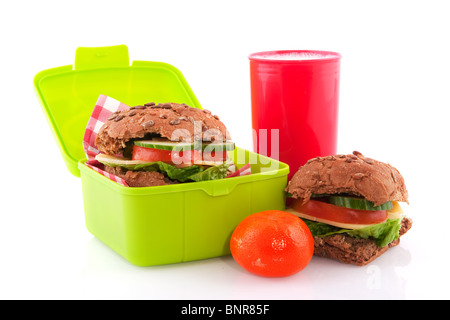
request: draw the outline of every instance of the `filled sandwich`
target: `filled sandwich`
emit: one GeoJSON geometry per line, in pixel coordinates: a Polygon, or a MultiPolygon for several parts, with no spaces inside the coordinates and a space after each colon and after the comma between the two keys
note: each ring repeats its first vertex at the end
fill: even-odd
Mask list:
{"type": "Polygon", "coordinates": [[[95,145],[101,153],[94,158],[104,165],[104,170],[125,180],[130,187],[141,187],[221,179],[230,174],[230,167],[231,163],[228,158],[228,151],[233,150],[234,145],[225,126],[216,115],[212,115],[210,111],[191,107],[185,104],[171,103],[149,103],[113,113],[99,130],[95,140],[95,145]]]}
{"type": "Polygon", "coordinates": [[[370,263],[389,249],[399,244],[401,236],[405,234],[412,226],[412,220],[404,214],[399,202],[408,203],[408,194],[404,179],[397,169],[390,165],[364,156],[356,150],[353,154],[318,157],[310,160],[296,172],[286,188],[287,193],[293,200],[288,211],[300,217],[308,226],[314,238],[314,255],[333,259],[346,263],[362,266],[370,263]]]}

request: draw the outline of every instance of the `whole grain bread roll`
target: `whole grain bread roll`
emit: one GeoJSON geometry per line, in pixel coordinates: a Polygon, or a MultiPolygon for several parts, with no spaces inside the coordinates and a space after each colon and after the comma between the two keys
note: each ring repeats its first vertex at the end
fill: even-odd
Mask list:
{"type": "Polygon", "coordinates": [[[104,166],[104,170],[123,179],[127,182],[129,187],[138,187],[159,186],[172,184],[176,183],[163,175],[163,174],[159,172],[149,171],[136,171],[128,170],[124,168],[120,167],[116,167],[104,166]]]}
{"type": "Polygon", "coordinates": [[[185,104],[171,103],[146,103],[148,104],[133,107],[127,110],[115,112],[105,123],[98,132],[95,143],[98,149],[106,154],[111,155],[121,154],[127,146],[127,142],[133,139],[140,138],[144,138],[148,136],[156,136],[168,139],[172,141],[187,141],[194,142],[195,140],[210,141],[226,141],[231,139],[231,138],[225,126],[216,115],[212,115],[210,111],[191,107],[185,104]]]}
{"type": "MultiPolygon", "coordinates": [[[[390,201],[408,202],[408,192],[406,188],[404,179],[397,169],[390,165],[364,156],[359,151],[354,151],[353,154],[322,157],[313,158],[300,168],[289,182],[286,191],[291,194],[292,198],[298,199],[303,204],[310,200],[311,195],[343,194],[347,195],[360,196],[374,203],[375,207],[390,201]]],[[[345,233],[335,234],[324,236],[314,236],[314,255],[336,260],[343,263],[361,266],[367,265],[391,248],[397,246],[400,242],[400,238],[412,227],[412,219],[408,217],[403,217],[398,238],[384,247],[378,247],[372,239],[355,238],[345,233]]]]}
{"type": "Polygon", "coordinates": [[[406,188],[404,179],[397,169],[390,165],[364,156],[359,151],[354,151],[353,154],[345,155],[336,155],[324,157],[319,157],[311,159],[294,174],[287,187],[286,191],[291,194],[293,198],[300,199],[304,202],[308,201],[313,194],[317,195],[324,194],[348,194],[357,196],[361,196],[367,200],[373,202],[375,206],[391,201],[408,202],[408,192],[406,188]]]}
{"type": "Polygon", "coordinates": [[[335,260],[347,264],[352,264],[358,266],[364,266],[372,262],[383,254],[388,250],[400,244],[400,238],[409,231],[413,223],[411,218],[406,217],[402,220],[399,234],[399,238],[393,241],[384,247],[378,247],[372,239],[365,239],[355,238],[345,234],[337,234],[324,237],[313,237],[314,241],[314,255],[317,256],[335,260]]]}

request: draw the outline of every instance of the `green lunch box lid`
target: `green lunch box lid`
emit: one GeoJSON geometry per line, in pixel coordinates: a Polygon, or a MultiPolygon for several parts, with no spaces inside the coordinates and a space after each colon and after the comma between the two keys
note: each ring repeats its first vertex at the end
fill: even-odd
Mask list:
{"type": "Polygon", "coordinates": [[[34,87],[69,172],[76,176],[80,176],[78,161],[86,157],[82,144],[85,128],[100,94],[109,96],[130,106],[138,105],[148,102],[165,102],[186,103],[192,107],[201,108],[200,104],[181,72],[172,65],[160,62],[140,61],[133,61],[130,66],[128,50],[126,45],[103,47],[78,47],[75,56],[75,64],[50,69],[39,72],[34,78],[34,87]]]}

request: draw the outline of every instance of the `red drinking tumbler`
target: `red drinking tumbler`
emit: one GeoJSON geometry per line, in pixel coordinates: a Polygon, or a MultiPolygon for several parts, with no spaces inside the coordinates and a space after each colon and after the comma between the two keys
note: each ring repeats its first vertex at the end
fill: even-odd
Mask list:
{"type": "Polygon", "coordinates": [[[337,154],[338,109],[341,54],[335,52],[302,50],[288,50],[286,51],[273,51],[254,53],[249,56],[250,64],[252,119],[254,151],[286,163],[290,166],[290,172],[288,177],[289,181],[295,172],[310,159],[315,157],[337,154]]]}

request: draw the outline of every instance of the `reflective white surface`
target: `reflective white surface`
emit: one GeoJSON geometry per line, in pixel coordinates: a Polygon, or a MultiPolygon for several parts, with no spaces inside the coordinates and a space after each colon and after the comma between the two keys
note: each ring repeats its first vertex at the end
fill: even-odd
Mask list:
{"type": "Polygon", "coordinates": [[[445,247],[431,245],[430,235],[426,225],[421,225],[418,218],[409,233],[403,237],[400,246],[393,248],[369,265],[362,267],[343,264],[327,259],[315,257],[305,269],[295,275],[284,278],[263,278],[249,273],[236,264],[230,256],[177,264],[149,267],[135,267],[90,234],[85,228],[79,181],[66,178],[52,180],[56,183],[66,182],[69,187],[57,188],[51,202],[39,201],[39,197],[45,197],[45,192],[22,204],[16,203],[17,212],[10,207],[8,211],[12,213],[8,218],[2,217],[2,256],[7,259],[2,261],[0,279],[2,286],[0,298],[87,299],[407,299],[448,298],[448,280],[446,269],[448,262],[445,247]]]}
{"type": "Polygon", "coordinates": [[[258,2],[259,12],[253,11],[254,1],[230,3],[227,7],[201,9],[179,2],[177,6],[139,1],[125,8],[108,1],[89,2],[92,9],[87,11],[80,0],[62,20],[58,14],[68,10],[54,1],[29,2],[27,11],[14,2],[6,4],[9,14],[0,21],[1,30],[10,30],[4,36],[5,49],[0,50],[2,74],[0,81],[2,108],[1,134],[3,141],[1,154],[2,184],[0,219],[0,299],[449,299],[448,255],[449,211],[448,206],[450,176],[447,164],[449,158],[448,99],[450,64],[448,57],[447,31],[450,27],[442,2],[435,1],[428,5],[407,1],[379,1],[376,6],[364,6],[360,1],[333,2],[314,4],[310,2],[258,2]],[[350,153],[355,149],[370,157],[392,163],[404,175],[410,194],[410,204],[402,207],[414,221],[412,229],[403,237],[399,246],[392,249],[366,267],[357,267],[315,257],[303,271],[288,278],[263,278],[250,274],[238,266],[230,256],[179,264],[141,268],[133,266],[86,231],[80,181],[67,170],[32,89],[32,77],[41,70],[73,63],[75,49],[79,46],[97,46],[128,44],[131,60],[153,60],[171,63],[182,71],[202,105],[222,117],[238,146],[251,149],[251,127],[248,54],[257,51],[291,49],[328,50],[342,53],[339,143],[339,153],[350,153]],[[269,23],[275,17],[284,24],[269,23]],[[138,22],[149,19],[154,19],[152,24],[138,22]],[[295,3],[300,7],[288,10],[295,3]],[[120,18],[121,24],[112,22],[120,18]]]}

